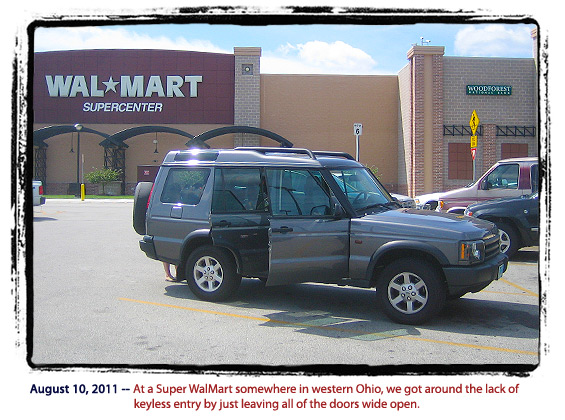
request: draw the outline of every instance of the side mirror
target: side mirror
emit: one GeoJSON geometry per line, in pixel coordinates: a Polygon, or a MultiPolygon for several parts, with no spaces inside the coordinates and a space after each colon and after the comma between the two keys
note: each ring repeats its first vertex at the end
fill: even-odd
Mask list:
{"type": "Polygon", "coordinates": [[[343,207],[335,197],[332,197],[331,201],[332,211],[332,215],[337,219],[341,219],[347,216],[345,209],[343,207]]]}

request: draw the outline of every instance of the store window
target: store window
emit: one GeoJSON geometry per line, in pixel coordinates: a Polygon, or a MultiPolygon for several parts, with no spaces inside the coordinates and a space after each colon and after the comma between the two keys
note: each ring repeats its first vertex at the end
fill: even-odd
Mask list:
{"type": "Polygon", "coordinates": [[[448,150],[448,179],[453,180],[457,179],[466,180],[473,178],[473,168],[471,152],[469,143],[449,143],[448,150]]]}
{"type": "Polygon", "coordinates": [[[503,143],[501,146],[501,159],[517,158],[524,157],[528,157],[528,145],[521,143],[503,143]]]}

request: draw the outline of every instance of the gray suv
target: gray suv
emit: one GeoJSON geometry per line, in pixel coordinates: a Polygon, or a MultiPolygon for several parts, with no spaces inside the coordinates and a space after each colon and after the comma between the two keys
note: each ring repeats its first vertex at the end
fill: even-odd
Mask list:
{"type": "Polygon", "coordinates": [[[136,232],[141,235],[140,246],[148,257],[176,265],[178,279],[186,280],[192,292],[201,299],[212,301],[226,300],[235,293],[243,277],[259,278],[269,286],[308,282],[329,283],[370,288],[376,287],[378,301],[388,317],[399,323],[420,324],[439,313],[448,298],[479,291],[502,276],[507,266],[507,257],[501,253],[497,228],[491,223],[474,218],[402,207],[385,189],[371,172],[346,153],[313,151],[294,148],[257,148],[227,150],[197,149],[168,152],[153,183],[139,182],[135,192],[133,222],[136,232]]]}

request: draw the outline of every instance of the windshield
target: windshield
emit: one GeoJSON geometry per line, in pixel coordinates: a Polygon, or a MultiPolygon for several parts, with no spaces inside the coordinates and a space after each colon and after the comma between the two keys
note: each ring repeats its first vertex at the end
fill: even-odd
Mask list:
{"type": "Polygon", "coordinates": [[[369,172],[367,168],[352,168],[350,169],[330,170],[331,174],[355,210],[358,215],[363,214],[394,209],[401,206],[393,201],[391,196],[386,191],[369,172]]]}

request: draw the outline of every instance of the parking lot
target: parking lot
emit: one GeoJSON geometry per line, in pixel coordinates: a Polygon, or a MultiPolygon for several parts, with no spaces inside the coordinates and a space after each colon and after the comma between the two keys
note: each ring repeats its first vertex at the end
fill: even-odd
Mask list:
{"type": "Polygon", "coordinates": [[[299,285],[267,288],[258,280],[244,278],[241,288],[233,300],[221,304],[198,300],[185,284],[166,282],[162,264],[146,257],[138,245],[139,237],[132,228],[132,200],[48,200],[46,204],[33,210],[33,249],[32,308],[29,321],[33,321],[31,361],[37,365],[150,365],[207,367],[212,365],[243,366],[299,366],[312,365],[351,366],[445,365],[447,371],[458,365],[475,365],[480,370],[503,365],[532,366],[539,362],[540,324],[539,305],[540,299],[537,249],[522,250],[512,260],[504,277],[481,292],[449,302],[440,317],[425,325],[416,327],[394,324],[377,308],[374,290],[359,289],[307,283],[299,285]]]}

